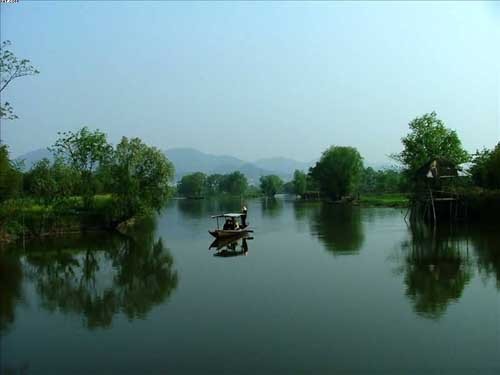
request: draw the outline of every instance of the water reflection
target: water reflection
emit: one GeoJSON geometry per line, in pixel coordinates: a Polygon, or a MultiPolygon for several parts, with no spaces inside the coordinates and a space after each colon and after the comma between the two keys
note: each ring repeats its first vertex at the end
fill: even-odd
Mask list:
{"type": "Polygon", "coordinates": [[[471,236],[471,242],[474,246],[478,272],[486,278],[493,277],[496,281],[496,286],[500,291],[500,236],[498,236],[496,228],[489,228],[489,230],[481,230],[473,230],[471,236]]]}
{"type": "Polygon", "coordinates": [[[177,199],[177,207],[182,215],[187,218],[203,218],[220,213],[235,212],[240,212],[241,208],[244,204],[243,200],[237,197],[219,197],[221,198],[193,199],[177,199]]]}
{"type": "Polygon", "coordinates": [[[320,205],[319,209],[315,210],[311,218],[311,232],[315,234],[325,245],[328,250],[337,255],[346,254],[352,254],[358,252],[362,246],[364,241],[364,236],[360,208],[344,205],[337,205],[324,203],[320,205]]]}
{"type": "Polygon", "coordinates": [[[272,217],[276,217],[280,215],[283,209],[283,199],[281,199],[266,197],[261,200],[261,204],[262,214],[265,216],[272,217]]]}
{"type": "Polygon", "coordinates": [[[22,287],[23,273],[20,258],[2,250],[0,252],[0,334],[6,333],[14,322],[15,318],[15,309],[17,304],[23,300],[23,291],[22,287]]]}
{"type": "Polygon", "coordinates": [[[406,294],[412,302],[415,312],[421,316],[433,319],[441,318],[450,304],[459,301],[465,287],[472,278],[473,263],[470,258],[468,243],[447,228],[432,229],[421,223],[417,223],[411,226],[411,239],[402,243],[402,248],[405,254],[402,269],[406,286],[406,294]]]}
{"type": "Polygon", "coordinates": [[[236,256],[247,255],[249,250],[248,245],[248,241],[253,240],[253,237],[245,236],[244,237],[229,239],[215,239],[209,247],[209,249],[215,249],[214,256],[219,257],[232,257],[236,256]]]}
{"type": "Polygon", "coordinates": [[[154,239],[152,230],[147,231],[144,226],[140,226],[136,233],[131,233],[132,237],[104,235],[82,236],[33,244],[25,253],[24,269],[26,276],[34,285],[43,308],[52,311],[82,316],[84,325],[89,329],[110,326],[116,314],[123,313],[129,319],[144,318],[153,307],[165,301],[177,287],[179,277],[174,269],[174,259],[164,244],[162,239],[154,239]]]}

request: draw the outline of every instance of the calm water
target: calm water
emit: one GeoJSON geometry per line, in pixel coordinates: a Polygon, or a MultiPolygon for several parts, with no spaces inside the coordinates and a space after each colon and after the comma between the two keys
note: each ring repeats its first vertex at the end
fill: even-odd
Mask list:
{"type": "Polygon", "coordinates": [[[500,373],[500,231],[494,227],[440,227],[436,234],[424,227],[410,229],[403,220],[404,213],[397,209],[344,207],[318,203],[302,203],[284,199],[269,201],[256,199],[248,202],[249,220],[255,231],[252,238],[218,249],[208,249],[212,241],[207,231],[214,224],[208,215],[240,209],[240,201],[197,201],[173,200],[156,222],[144,222],[133,240],[120,236],[99,235],[67,238],[24,246],[0,255],[1,300],[1,364],[3,372],[43,374],[238,373],[500,373]]]}

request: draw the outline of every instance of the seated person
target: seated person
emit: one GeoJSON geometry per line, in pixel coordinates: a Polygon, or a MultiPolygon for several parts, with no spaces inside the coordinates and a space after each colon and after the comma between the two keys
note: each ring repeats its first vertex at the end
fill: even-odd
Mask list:
{"type": "Polygon", "coordinates": [[[229,230],[233,229],[231,221],[228,219],[227,218],[224,224],[223,229],[224,230],[229,230]]]}

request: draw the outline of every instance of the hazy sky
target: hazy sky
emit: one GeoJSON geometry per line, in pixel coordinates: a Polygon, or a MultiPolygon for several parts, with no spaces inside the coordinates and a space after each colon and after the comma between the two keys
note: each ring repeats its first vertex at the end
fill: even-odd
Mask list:
{"type": "Polygon", "coordinates": [[[456,130],[469,151],[496,144],[500,138],[500,3],[373,3],[280,3],[258,2],[249,3],[95,2],[30,2],[21,0],[16,4],[1,4],[1,40],[12,40],[12,50],[20,57],[29,58],[41,72],[38,76],[19,79],[13,82],[2,97],[13,105],[20,119],[3,123],[3,136],[15,155],[52,144],[58,131],[76,129],[84,125],[105,131],[113,143],[123,135],[139,137],[160,148],[193,147],[205,152],[229,154],[249,160],[265,157],[284,156],[306,161],[316,158],[331,144],[356,146],[370,164],[387,162],[387,155],[401,149],[400,138],[407,133],[407,123],[418,115],[435,110],[448,126],[456,130]]]}

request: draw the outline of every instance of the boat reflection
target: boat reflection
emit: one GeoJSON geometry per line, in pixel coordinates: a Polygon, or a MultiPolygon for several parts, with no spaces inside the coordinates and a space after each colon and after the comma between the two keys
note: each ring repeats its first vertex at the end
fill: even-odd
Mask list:
{"type": "Polygon", "coordinates": [[[249,250],[248,247],[248,241],[253,239],[253,237],[247,236],[244,236],[236,238],[220,239],[215,239],[209,247],[209,249],[215,249],[216,252],[213,255],[217,257],[232,257],[244,255],[246,256],[249,250]]]}

